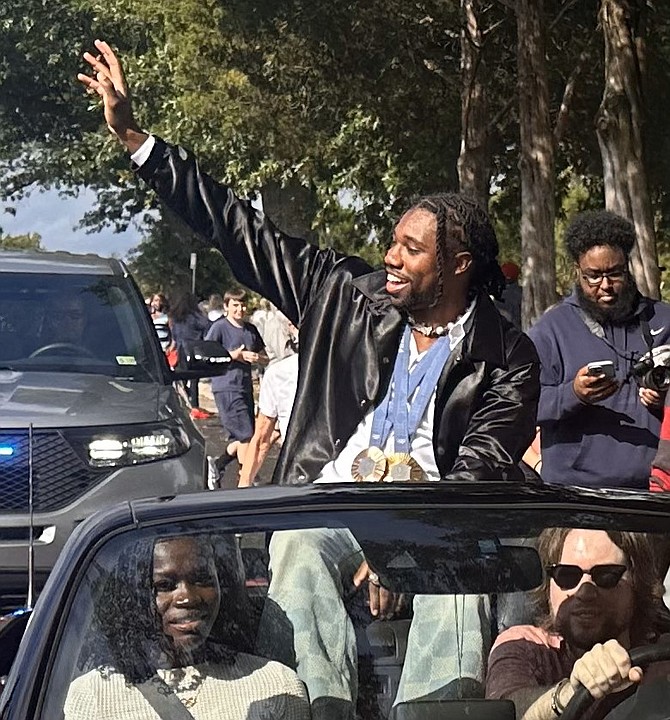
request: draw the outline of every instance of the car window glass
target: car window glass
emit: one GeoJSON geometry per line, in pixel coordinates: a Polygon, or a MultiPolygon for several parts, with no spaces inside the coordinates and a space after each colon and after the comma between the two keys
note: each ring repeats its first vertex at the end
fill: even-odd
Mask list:
{"type": "Polygon", "coordinates": [[[158,376],[153,359],[155,355],[140,313],[145,312],[132,287],[122,279],[112,276],[17,273],[3,273],[0,291],[0,364],[17,371],[83,372],[140,379],[158,376]]]}
{"type": "MultiPolygon", "coordinates": [[[[325,527],[323,515],[275,515],[251,526],[240,520],[225,533],[218,522],[185,523],[126,533],[107,543],[87,566],[64,622],[43,707],[65,709],[65,718],[78,718],[77,710],[109,688],[126,688],[158,675],[173,682],[163,671],[175,643],[188,643],[205,634],[215,644],[207,662],[227,668],[219,673],[231,680],[238,654],[245,671],[267,673],[268,688],[261,692],[265,703],[282,688],[300,708],[302,686],[321,683],[322,667],[303,665],[300,682],[296,681],[295,630],[315,611],[326,630],[340,638],[341,648],[354,647],[359,711],[369,711],[368,717],[386,718],[400,692],[411,698],[413,690],[399,681],[404,671],[425,678],[430,661],[433,681],[445,692],[474,698],[484,696],[485,666],[474,672],[469,664],[473,648],[479,644],[484,661],[497,637],[509,628],[531,624],[538,618],[537,593],[545,577],[536,549],[537,539],[551,517],[532,520],[487,511],[440,514],[433,510],[419,509],[384,513],[373,511],[330,514],[325,527]],[[377,582],[402,598],[388,617],[371,617],[367,581],[357,589],[351,580],[365,559],[377,582]],[[342,547],[337,561],[346,583],[334,589],[343,598],[346,622],[342,623],[329,600],[330,585],[340,582],[326,572],[315,579],[311,571],[319,553],[330,552],[337,542],[342,547]],[[419,633],[426,617],[428,638],[441,636],[442,657],[411,655],[413,642],[409,632],[419,633]],[[193,600],[180,593],[180,583],[193,585],[193,600]],[[286,581],[277,593],[268,588],[283,575],[286,581]]],[[[571,523],[602,526],[602,519],[583,514],[570,518],[571,523]]],[[[175,692],[188,703],[190,697],[186,680],[175,692]]],[[[116,699],[141,708],[142,695],[116,699]]],[[[553,521],[565,523],[566,517],[557,512],[553,521]]],[[[243,701],[256,702],[260,698],[248,696],[243,701]]],[[[309,622],[302,630],[310,638],[309,622]]]]}

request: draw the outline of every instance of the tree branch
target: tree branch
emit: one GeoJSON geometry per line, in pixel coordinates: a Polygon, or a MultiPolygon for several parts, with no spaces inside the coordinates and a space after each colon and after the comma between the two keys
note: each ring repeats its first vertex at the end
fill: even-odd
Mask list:
{"type": "Polygon", "coordinates": [[[590,51],[593,41],[598,34],[595,30],[590,37],[586,45],[580,54],[579,58],[568,78],[564,90],[563,96],[555,124],[553,135],[556,146],[561,142],[566,130],[577,80],[590,56],[590,51]]]}

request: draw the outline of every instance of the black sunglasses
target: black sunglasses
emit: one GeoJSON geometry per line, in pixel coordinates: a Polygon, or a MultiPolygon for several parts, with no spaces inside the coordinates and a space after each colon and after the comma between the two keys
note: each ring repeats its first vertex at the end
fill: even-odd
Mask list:
{"type": "Polygon", "coordinates": [[[545,567],[547,573],[555,582],[561,590],[567,590],[572,589],[578,585],[584,575],[589,575],[596,586],[603,589],[611,589],[615,587],[621,579],[627,568],[625,565],[615,564],[605,564],[593,566],[590,570],[584,570],[580,567],[576,565],[566,564],[552,564],[545,567]]]}

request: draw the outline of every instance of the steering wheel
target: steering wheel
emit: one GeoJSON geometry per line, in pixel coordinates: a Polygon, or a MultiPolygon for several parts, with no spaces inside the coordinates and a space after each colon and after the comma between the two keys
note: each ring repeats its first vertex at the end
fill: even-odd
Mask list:
{"type": "Polygon", "coordinates": [[[91,351],[84,347],[73,343],[62,342],[60,343],[54,343],[48,344],[37,349],[30,354],[28,358],[36,358],[43,354],[58,350],[70,351],[71,354],[80,354],[90,358],[95,358],[91,351]]]}
{"type": "MultiPolygon", "coordinates": [[[[663,642],[658,644],[642,646],[631,650],[629,654],[632,666],[637,666],[643,669],[651,663],[670,660],[670,643],[663,642]]],[[[584,685],[580,685],[566,706],[564,711],[561,716],[562,720],[578,720],[588,708],[592,705],[595,700],[584,685]]]]}

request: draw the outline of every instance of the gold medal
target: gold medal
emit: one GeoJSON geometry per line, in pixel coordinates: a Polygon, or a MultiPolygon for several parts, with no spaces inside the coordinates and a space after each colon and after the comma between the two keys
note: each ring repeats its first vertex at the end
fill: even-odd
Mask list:
{"type": "Polygon", "coordinates": [[[425,475],[419,463],[407,453],[394,453],[388,457],[388,469],[384,479],[385,482],[421,482],[425,481],[425,475]]]}
{"type": "Polygon", "coordinates": [[[379,482],[385,476],[387,469],[387,459],[382,450],[378,447],[372,446],[360,452],[353,461],[351,471],[353,479],[358,482],[379,482]]]}

